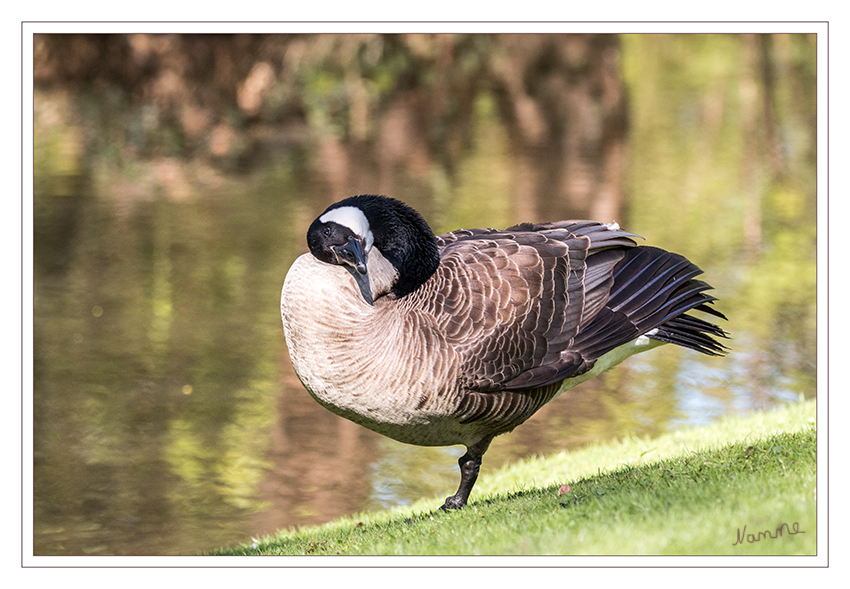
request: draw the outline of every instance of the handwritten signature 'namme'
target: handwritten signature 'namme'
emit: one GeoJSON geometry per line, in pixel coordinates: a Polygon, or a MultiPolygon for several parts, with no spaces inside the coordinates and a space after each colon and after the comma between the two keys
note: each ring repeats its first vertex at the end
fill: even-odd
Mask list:
{"type": "Polygon", "coordinates": [[[781,537],[783,534],[792,535],[806,532],[799,529],[799,523],[794,521],[790,528],[787,523],[783,523],[773,531],[769,530],[760,531],[755,534],[751,533],[747,533],[747,526],[737,529],[737,538],[733,546],[745,543],[755,543],[767,538],[774,539],[781,537]]]}

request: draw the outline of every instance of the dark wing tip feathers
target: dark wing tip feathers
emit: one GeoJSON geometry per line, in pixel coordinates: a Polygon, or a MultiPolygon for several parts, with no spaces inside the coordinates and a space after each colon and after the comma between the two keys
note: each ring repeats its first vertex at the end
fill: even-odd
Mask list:
{"type": "Polygon", "coordinates": [[[639,336],[656,329],[650,338],[682,346],[709,355],[723,355],[727,348],[712,338],[727,338],[727,333],[713,323],[685,314],[692,310],[698,310],[725,320],[725,316],[711,307],[715,298],[704,293],[712,286],[694,277],[701,275],[702,270],[683,256],[654,247],[642,246],[630,250],[614,270],[614,283],[606,309],[613,312],[612,317],[600,312],[605,324],[589,325],[575,339],[585,338],[580,347],[597,357],[639,336]]]}
{"type": "MultiPolygon", "coordinates": [[[[724,330],[709,322],[689,315],[683,314],[668,321],[658,328],[658,331],[649,337],[656,340],[674,344],[694,350],[710,356],[723,356],[728,351],[727,347],[715,340],[712,336],[727,339],[728,335],[724,330]]],[[[701,305],[694,308],[696,309],[720,314],[709,308],[700,308],[705,306],[701,305]]]]}

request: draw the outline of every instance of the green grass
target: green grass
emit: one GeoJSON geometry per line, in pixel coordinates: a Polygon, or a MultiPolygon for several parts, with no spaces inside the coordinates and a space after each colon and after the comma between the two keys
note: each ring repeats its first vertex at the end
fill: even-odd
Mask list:
{"type": "Polygon", "coordinates": [[[684,430],[652,439],[630,439],[595,445],[578,451],[529,459],[489,474],[483,473],[467,507],[458,512],[440,512],[441,497],[384,512],[361,514],[316,527],[288,531],[216,553],[235,555],[353,555],[549,555],[812,555],[816,553],[816,439],[814,401],[795,403],[779,410],[723,420],[709,426],[684,430]],[[558,494],[561,484],[569,485],[569,492],[558,494]]]}

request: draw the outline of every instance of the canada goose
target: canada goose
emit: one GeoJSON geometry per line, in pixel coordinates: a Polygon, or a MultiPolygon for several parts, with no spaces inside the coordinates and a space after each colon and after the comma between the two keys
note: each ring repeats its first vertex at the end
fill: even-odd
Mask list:
{"type": "Polygon", "coordinates": [[[504,230],[486,229],[460,230],[436,237],[418,212],[396,199],[362,194],[331,205],[310,226],[306,237],[310,253],[297,258],[286,275],[282,291],[281,310],[285,338],[294,369],[305,388],[324,408],[375,431],[405,443],[429,446],[464,445],[468,451],[458,460],[462,479],[456,494],[446,499],[443,510],[464,507],[478,474],[482,457],[494,437],[514,429],[560,393],[615,366],[629,356],[669,342],[710,355],[722,355],[726,348],[711,337],[727,337],[718,326],[685,313],[695,309],[726,319],[707,304],[716,299],[703,293],[712,287],[693,278],[703,272],[684,257],[653,247],[637,246],[634,235],[621,230],[618,225],[579,220],[517,225],[504,230]]]}

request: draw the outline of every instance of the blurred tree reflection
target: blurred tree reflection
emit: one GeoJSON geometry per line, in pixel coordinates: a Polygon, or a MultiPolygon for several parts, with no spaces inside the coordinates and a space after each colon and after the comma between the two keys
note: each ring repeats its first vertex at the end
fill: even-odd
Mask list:
{"type": "Polygon", "coordinates": [[[472,140],[476,100],[483,94],[493,94],[499,117],[507,128],[516,172],[512,188],[522,218],[560,218],[565,216],[618,217],[621,199],[627,125],[625,92],[620,75],[619,38],[615,35],[458,35],[436,34],[382,35],[136,35],[37,35],[35,43],[35,83],[40,90],[62,88],[108,100],[116,108],[137,107],[140,113],[119,128],[99,129],[86,141],[97,151],[116,151],[118,165],[130,158],[165,156],[203,158],[226,168],[249,169],[271,160],[308,136],[318,154],[319,172],[330,185],[329,201],[349,195],[352,186],[368,186],[383,193],[394,193],[400,171],[427,179],[435,166],[453,173],[472,140]]]}

